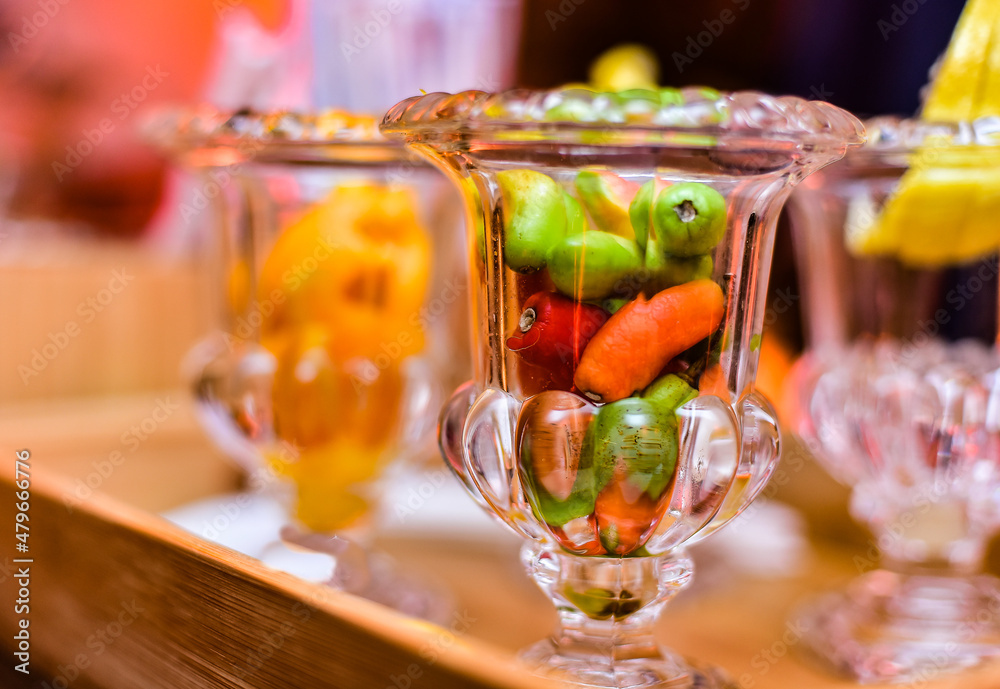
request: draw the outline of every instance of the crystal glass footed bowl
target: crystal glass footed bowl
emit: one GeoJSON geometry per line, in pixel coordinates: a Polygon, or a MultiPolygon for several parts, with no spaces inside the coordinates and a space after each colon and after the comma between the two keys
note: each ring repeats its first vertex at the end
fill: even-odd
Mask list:
{"type": "Polygon", "coordinates": [[[683,546],[714,531],[738,514],[763,487],[778,458],[779,434],[770,405],[753,388],[776,215],[793,185],[861,140],[860,122],[828,104],[749,93],[723,94],[705,88],[605,94],[584,91],[433,94],[401,102],[384,117],[381,131],[404,139],[448,173],[464,193],[469,215],[475,379],[457,390],[442,413],[438,436],[447,463],[481,505],[525,538],[524,563],[558,607],[561,627],[554,637],[526,652],[529,661],[592,686],[714,686],[723,681],[714,671],[696,669],[655,644],[650,628],[658,610],[692,575],[683,546]]]}
{"type": "Polygon", "coordinates": [[[884,118],[868,122],[869,143],[798,187],[789,204],[804,296],[808,349],[793,375],[801,407],[795,427],[833,476],[853,488],[851,514],[873,531],[872,547],[855,561],[862,575],[845,591],[807,605],[802,612],[809,647],[841,671],[865,681],[912,681],[936,672],[961,669],[1000,652],[1000,589],[994,579],[978,576],[987,541],[1000,524],[1000,381],[994,343],[997,333],[997,201],[1000,197],[1000,149],[995,119],[950,126],[884,118]]]}
{"type": "MultiPolygon", "coordinates": [[[[440,173],[398,144],[381,138],[373,118],[334,112],[309,115],[187,110],[163,115],[152,133],[183,162],[203,173],[187,212],[203,208],[212,221],[209,234],[216,242],[221,328],[193,351],[190,362],[200,414],[210,436],[248,472],[250,490],[272,489],[288,506],[290,521],[299,532],[333,534],[363,543],[378,504],[381,478],[394,461],[434,453],[433,432],[444,393],[468,375],[468,353],[449,344],[467,333],[467,319],[461,305],[466,289],[461,207],[456,194],[440,173]]],[[[387,602],[386,592],[364,589],[366,577],[355,573],[352,591],[387,602]]]]}

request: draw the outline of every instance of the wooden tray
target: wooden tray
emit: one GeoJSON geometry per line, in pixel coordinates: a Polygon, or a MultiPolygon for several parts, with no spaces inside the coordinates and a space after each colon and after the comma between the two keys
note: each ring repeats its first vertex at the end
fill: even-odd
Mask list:
{"type": "MultiPolygon", "coordinates": [[[[515,665],[514,652],[550,633],[554,619],[552,608],[519,567],[515,537],[482,543],[443,539],[436,535],[382,541],[381,546],[413,573],[437,576],[455,593],[463,634],[410,620],[372,603],[309,584],[178,529],[151,513],[233,487],[233,471],[210,449],[186,407],[175,414],[106,478],[93,495],[69,511],[64,501],[121,443],[120,434],[155,405],[156,394],[99,403],[88,402],[0,412],[0,516],[9,527],[0,554],[0,639],[5,660],[0,669],[0,687],[17,687],[9,646],[20,616],[13,611],[17,588],[12,572],[14,495],[10,481],[16,447],[32,448],[31,556],[31,671],[27,688],[62,687],[61,678],[74,689],[229,687],[268,689],[272,687],[347,688],[542,687],[559,685],[529,676],[515,665]],[[108,497],[104,491],[128,499],[128,503],[108,497]]],[[[825,673],[801,655],[797,638],[784,621],[803,596],[841,585],[856,574],[851,558],[865,549],[817,542],[806,567],[791,577],[757,580],[736,571],[724,581],[681,596],[665,611],[658,630],[661,640],[683,654],[720,665],[745,689],[830,689],[856,686],[825,673]]],[[[927,689],[1000,687],[1000,666],[994,665],[924,684],[927,689]]],[[[792,475],[794,489],[803,494],[815,489],[804,472],[792,475]]],[[[833,519],[849,522],[841,510],[833,519]]]]}
{"type": "MultiPolygon", "coordinates": [[[[11,604],[0,606],[0,636],[7,641],[17,633],[19,619],[30,619],[30,670],[82,687],[78,680],[110,689],[201,687],[387,687],[419,684],[429,687],[550,687],[559,685],[529,676],[498,651],[472,639],[457,639],[449,630],[413,621],[378,605],[268,569],[256,561],[198,539],[159,518],[102,496],[93,496],[70,512],[63,501],[72,486],[36,472],[32,477],[29,563],[11,565],[29,568],[30,613],[18,616],[11,604]]],[[[5,522],[13,525],[15,489],[7,476],[0,484],[0,501],[5,522]]],[[[12,603],[18,594],[17,578],[7,575],[0,586],[0,598],[12,603]]]]}

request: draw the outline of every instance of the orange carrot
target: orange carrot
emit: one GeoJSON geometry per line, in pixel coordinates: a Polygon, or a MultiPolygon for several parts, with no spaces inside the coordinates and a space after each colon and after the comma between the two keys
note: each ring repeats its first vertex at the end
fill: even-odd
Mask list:
{"type": "Polygon", "coordinates": [[[584,351],[573,381],[581,392],[599,396],[604,403],[625,398],[651,383],[670,360],[714,332],[720,324],[724,310],[724,298],[720,287],[710,280],[697,280],[664,290],[647,300],[641,295],[618,310],[593,337],[584,351]]]}
{"type": "Polygon", "coordinates": [[[601,542],[609,555],[623,556],[631,553],[643,545],[662,518],[672,494],[672,488],[666,489],[660,499],[656,501],[640,488],[630,485],[625,472],[620,464],[616,469],[614,476],[598,495],[595,505],[595,511],[601,542]]]}

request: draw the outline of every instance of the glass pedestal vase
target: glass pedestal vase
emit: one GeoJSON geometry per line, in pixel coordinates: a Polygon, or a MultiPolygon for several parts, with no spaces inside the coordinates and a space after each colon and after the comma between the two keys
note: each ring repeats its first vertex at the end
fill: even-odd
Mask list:
{"type": "Polygon", "coordinates": [[[464,310],[455,306],[466,289],[460,203],[447,181],[432,167],[378,133],[373,118],[332,111],[306,115],[198,110],[165,117],[158,138],[180,161],[200,173],[203,213],[211,214],[217,290],[221,327],[193,350],[188,362],[199,413],[210,438],[246,471],[249,492],[267,495],[285,506],[287,522],[278,540],[263,549],[265,561],[292,565],[303,551],[330,557],[335,565],[324,582],[415,615],[441,619],[441,596],[424,593],[369,546],[387,474],[432,454],[435,420],[446,390],[458,383],[470,368],[465,348],[451,346],[468,330],[464,310]]]}
{"type": "Polygon", "coordinates": [[[558,634],[523,654],[541,673],[553,673],[588,687],[728,687],[722,673],[692,666],[654,643],[650,628],[659,610],[692,576],[683,546],[709,535],[739,514],[762,489],[778,459],[779,433],[770,404],[753,389],[776,215],[793,185],[861,140],[859,121],[830,105],[747,93],[721,94],[706,88],[605,94],[580,91],[432,94],[399,103],[384,117],[381,131],[404,140],[448,173],[463,192],[467,205],[476,379],[457,390],[441,416],[439,438],[444,459],[481,506],[528,540],[523,562],[556,606],[561,620],[558,634]]]}
{"type": "Polygon", "coordinates": [[[852,487],[851,515],[874,534],[867,552],[853,558],[861,575],[844,590],[804,605],[799,614],[806,646],[835,669],[860,681],[919,681],[938,673],[958,671],[1000,654],[1000,581],[981,574],[986,544],[1000,525],[1000,380],[994,342],[997,335],[996,237],[992,200],[1000,189],[1000,149],[980,130],[990,122],[937,125],[885,118],[868,122],[869,142],[797,188],[789,205],[803,290],[808,349],[793,373],[801,410],[794,427],[832,476],[852,487]]]}

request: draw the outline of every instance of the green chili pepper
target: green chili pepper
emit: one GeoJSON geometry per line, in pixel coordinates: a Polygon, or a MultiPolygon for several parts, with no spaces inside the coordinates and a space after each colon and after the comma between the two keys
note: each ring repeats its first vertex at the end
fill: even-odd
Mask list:
{"type": "Polygon", "coordinates": [[[662,251],[658,240],[650,240],[647,245],[647,249],[644,259],[645,273],[641,275],[644,291],[648,294],[654,294],[665,289],[698,279],[711,279],[713,271],[713,261],[711,255],[703,255],[684,258],[667,255],[662,251]]]}
{"type": "Polygon", "coordinates": [[[524,273],[538,270],[545,266],[545,259],[547,251],[567,233],[567,218],[565,194],[560,186],[549,176],[532,170],[521,169],[502,171],[496,176],[502,195],[505,233],[504,254],[506,264],[514,271],[524,273]]]}
{"type": "Polygon", "coordinates": [[[661,191],[654,202],[652,217],[653,232],[663,251],[670,256],[689,257],[709,253],[722,238],[726,230],[726,200],[718,191],[704,184],[695,182],[675,184],[661,191]]]}
{"type": "Polygon", "coordinates": [[[575,235],[584,232],[587,228],[587,222],[585,213],[581,204],[578,200],[569,194],[564,192],[564,203],[567,221],[566,230],[567,235],[575,235]]]}
{"type": "Polygon", "coordinates": [[[592,619],[605,620],[610,618],[623,619],[642,607],[643,601],[632,597],[630,591],[622,591],[618,594],[611,590],[593,587],[580,592],[575,589],[567,583],[562,592],[570,602],[592,619]]]}
{"type": "Polygon", "coordinates": [[[645,251],[647,246],[647,241],[651,216],[651,209],[655,193],[656,179],[651,179],[641,186],[629,206],[629,217],[638,246],[645,251]]]}
{"type": "Polygon", "coordinates": [[[528,501],[537,517],[551,526],[560,527],[572,520],[593,514],[597,493],[607,481],[606,471],[594,464],[592,415],[583,399],[564,391],[546,391],[528,400],[522,409],[518,425],[518,465],[528,501]]]}
{"type": "Polygon", "coordinates": [[[642,398],[653,402],[658,405],[664,410],[669,410],[675,414],[677,410],[687,402],[698,396],[698,390],[690,386],[685,380],[674,374],[667,374],[662,376],[649,385],[641,394],[642,398]]]}
{"type": "Polygon", "coordinates": [[[610,474],[616,465],[623,463],[627,470],[628,479],[635,487],[645,491],[654,500],[659,498],[672,479],[676,468],[678,449],[678,427],[676,412],[683,404],[697,396],[698,392],[677,375],[667,374],[652,383],[643,392],[641,397],[631,397],[605,405],[600,410],[593,424],[593,443],[594,461],[603,474],[610,474]]]}
{"type": "Polygon", "coordinates": [[[673,477],[677,459],[677,422],[672,412],[664,413],[660,405],[653,401],[634,397],[613,402],[602,407],[594,423],[594,460],[607,471],[620,464],[624,465],[626,480],[637,489],[645,492],[655,500],[659,498],[673,477]]]}
{"type": "Polygon", "coordinates": [[[567,236],[553,246],[547,257],[550,277],[558,290],[565,295],[580,301],[602,299],[612,294],[618,285],[642,265],[642,257],[635,242],[609,233],[593,230],[580,234],[567,236]]]}

